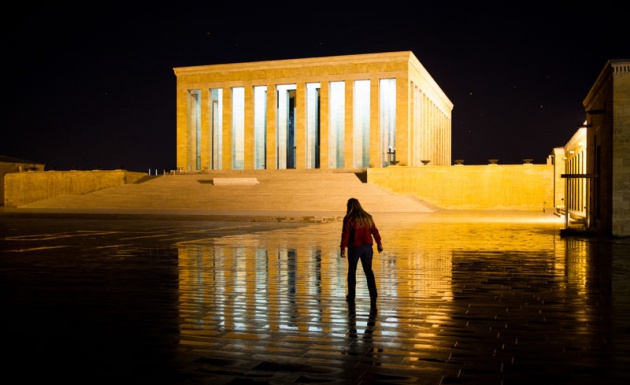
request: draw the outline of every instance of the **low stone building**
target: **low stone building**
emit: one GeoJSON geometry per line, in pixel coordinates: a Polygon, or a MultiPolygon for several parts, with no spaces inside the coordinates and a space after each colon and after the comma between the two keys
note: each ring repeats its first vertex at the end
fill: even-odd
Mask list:
{"type": "Polygon", "coordinates": [[[630,59],[620,59],[618,60],[609,60],[606,64],[583,102],[586,114],[587,142],[587,178],[592,179],[589,185],[589,194],[588,209],[590,220],[589,227],[598,233],[616,236],[630,236],[630,59]]]}
{"type": "Polygon", "coordinates": [[[3,183],[0,183],[0,205],[4,205],[4,192],[5,188],[4,179],[5,174],[13,172],[34,171],[44,171],[45,167],[45,164],[30,161],[7,156],[0,155],[0,181],[3,183]]]}

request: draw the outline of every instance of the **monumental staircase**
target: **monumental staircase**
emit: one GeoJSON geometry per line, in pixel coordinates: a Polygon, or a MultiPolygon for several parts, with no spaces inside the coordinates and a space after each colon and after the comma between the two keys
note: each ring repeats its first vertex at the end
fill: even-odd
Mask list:
{"type": "Polygon", "coordinates": [[[147,176],[132,184],[126,184],[78,195],[64,195],[23,205],[18,209],[41,209],[68,212],[80,210],[86,211],[105,210],[122,213],[135,211],[154,212],[176,211],[181,213],[198,214],[244,213],[277,214],[296,212],[324,215],[344,215],[348,198],[357,198],[369,213],[425,213],[440,210],[415,197],[397,195],[382,188],[367,182],[365,170],[290,170],[249,170],[212,171],[193,173],[174,173],[156,176],[147,176]]]}

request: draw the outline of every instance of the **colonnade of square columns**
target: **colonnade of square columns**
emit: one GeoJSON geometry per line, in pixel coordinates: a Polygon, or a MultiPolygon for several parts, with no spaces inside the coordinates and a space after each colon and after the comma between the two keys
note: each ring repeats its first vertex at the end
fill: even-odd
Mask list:
{"type": "Polygon", "coordinates": [[[174,68],[177,79],[177,168],[183,171],[222,169],[343,168],[375,168],[390,166],[394,152],[397,165],[417,166],[429,158],[434,165],[449,165],[451,160],[451,112],[453,105],[411,51],[389,53],[228,64],[174,68]]]}

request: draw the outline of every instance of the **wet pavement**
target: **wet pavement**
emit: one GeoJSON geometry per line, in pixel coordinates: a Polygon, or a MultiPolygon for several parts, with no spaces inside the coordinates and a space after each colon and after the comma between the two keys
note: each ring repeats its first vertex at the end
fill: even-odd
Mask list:
{"type": "Polygon", "coordinates": [[[522,216],[439,212],[426,214],[374,215],[386,249],[374,259],[374,268],[379,290],[378,311],[371,313],[365,280],[359,267],[356,308],[350,308],[344,300],[346,261],[338,256],[340,222],[336,220],[313,222],[194,216],[122,215],[0,214],[0,294],[4,352],[0,367],[7,384],[71,383],[94,384],[546,384],[621,384],[630,381],[630,239],[560,238],[561,219],[544,215],[522,216]]]}

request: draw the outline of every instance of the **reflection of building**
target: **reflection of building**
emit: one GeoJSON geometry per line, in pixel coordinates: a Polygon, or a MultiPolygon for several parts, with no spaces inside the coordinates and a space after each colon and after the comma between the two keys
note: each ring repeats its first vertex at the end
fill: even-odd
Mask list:
{"type": "Polygon", "coordinates": [[[177,168],[182,171],[243,169],[378,168],[391,164],[421,166],[423,160],[430,159],[432,165],[451,165],[451,113],[453,105],[411,51],[399,52],[187,67],[173,69],[177,78],[177,168]]]}

